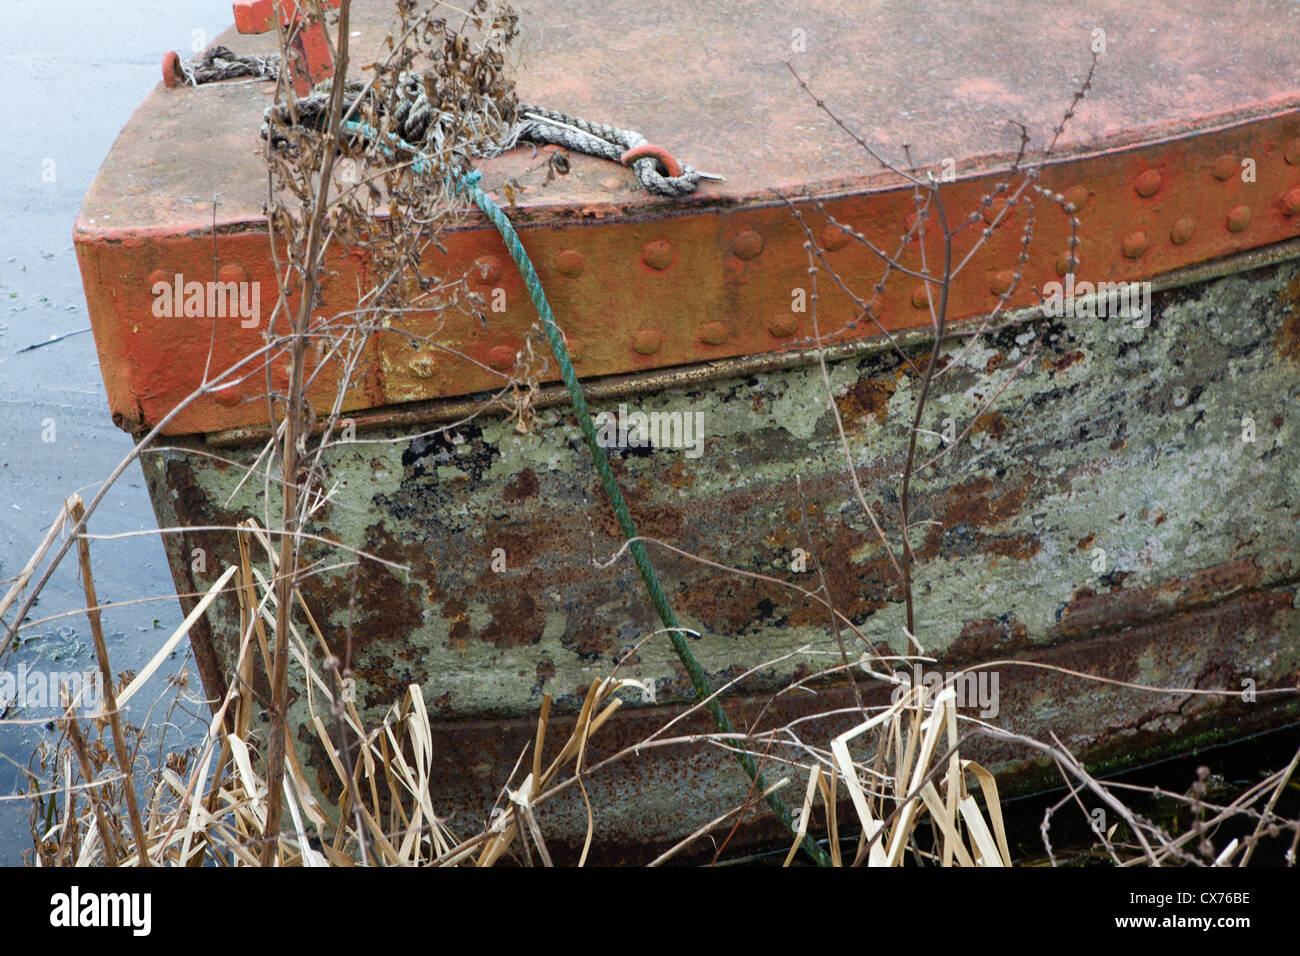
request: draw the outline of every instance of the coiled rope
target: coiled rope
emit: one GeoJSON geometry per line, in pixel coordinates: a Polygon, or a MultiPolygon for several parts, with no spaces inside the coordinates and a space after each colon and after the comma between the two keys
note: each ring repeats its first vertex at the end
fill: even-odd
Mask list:
{"type": "MultiPolygon", "coordinates": [[[[452,174],[457,189],[467,194],[496,228],[522,276],[558,366],[585,441],[641,577],[652,604],[669,635],[672,647],[711,719],[722,734],[736,734],[734,727],[715,695],[709,677],[695,658],[641,541],[623,495],[611,469],[608,456],[600,441],[580,383],[567,350],[565,337],[555,318],[533,264],[509,218],[481,187],[481,172],[472,170],[464,174],[452,174]]],[[[769,788],[752,755],[742,747],[736,751],[737,760],[759,794],[769,788]]],[[[788,808],[776,793],[770,793],[765,800],[790,835],[798,833],[788,808]]],[[[396,147],[416,155],[411,169],[422,174],[432,171],[429,159],[413,146],[390,133],[389,139],[396,147]]],[[[830,858],[811,836],[805,835],[801,847],[820,865],[829,866],[830,858]]],[[[344,130],[374,139],[379,133],[364,123],[347,122],[344,130]]]]}

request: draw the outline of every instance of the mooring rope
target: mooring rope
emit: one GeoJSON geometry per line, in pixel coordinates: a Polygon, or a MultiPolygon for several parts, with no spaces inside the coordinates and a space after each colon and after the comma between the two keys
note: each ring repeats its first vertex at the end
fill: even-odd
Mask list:
{"type": "MultiPolygon", "coordinates": [[[[612,472],[606,451],[600,442],[580,384],[572,365],[563,334],[557,324],[533,265],[509,219],[480,186],[481,173],[475,170],[460,178],[457,185],[469,195],[497,229],[523,277],[557,363],[585,440],[625,538],[652,603],[669,635],[675,653],[690,679],[695,693],[722,734],[734,734],[736,729],[715,696],[710,679],[693,654],[641,541],[621,490],[612,472]]],[[[768,786],[752,755],[742,747],[736,751],[738,761],[758,793],[767,792],[768,786]]],[[[786,830],[792,835],[798,832],[788,809],[777,793],[767,795],[767,802],[786,830]]],[[[819,865],[830,865],[830,860],[811,836],[804,835],[803,847],[819,865]]]]}
{"type": "MultiPolygon", "coordinates": [[[[467,118],[471,137],[479,142],[475,154],[488,159],[526,142],[542,145],[559,145],[569,149],[622,164],[629,152],[648,145],[647,139],[635,131],[598,123],[542,107],[523,105],[518,110],[520,119],[501,136],[493,137],[488,130],[505,126],[500,116],[456,116],[457,138],[464,138],[467,118]]],[[[422,79],[418,74],[407,74],[400,79],[402,96],[392,116],[398,138],[429,153],[441,154],[452,125],[453,115],[436,107],[430,101],[422,79]]],[[[631,168],[647,191],[667,197],[682,197],[695,191],[702,177],[717,178],[684,164],[674,176],[671,169],[660,170],[660,161],[651,155],[631,160],[631,168]]],[[[325,80],[293,105],[300,124],[322,128],[328,116],[333,80],[325,80]]],[[[274,110],[281,124],[290,123],[290,108],[283,104],[268,108],[262,131],[263,138],[274,136],[278,146],[282,138],[272,130],[271,118],[274,110]]],[[[343,109],[345,116],[366,87],[361,81],[350,81],[344,94],[343,109]]]]}
{"type": "MultiPolygon", "coordinates": [[[[520,115],[523,119],[513,132],[515,139],[546,145],[559,145],[575,151],[621,163],[628,152],[648,145],[648,141],[638,132],[589,121],[567,114],[535,106],[520,106],[520,115]]],[[[670,175],[660,171],[659,162],[650,156],[634,160],[631,166],[643,186],[649,191],[662,196],[680,197],[694,192],[704,174],[683,163],[679,175],[670,175]]]]}
{"type": "MultiPolygon", "coordinates": [[[[556,320],[533,264],[509,218],[481,187],[481,171],[475,170],[454,177],[457,190],[467,193],[496,228],[522,276],[557,363],[584,438],[632,556],[653,605],[669,635],[675,654],[687,673],[696,694],[721,734],[735,734],[735,728],[714,694],[711,681],[692,652],[638,534],[621,489],[614,476],[606,452],[600,441],[580,383],[567,350],[566,340],[556,320]]],[[[751,753],[741,747],[736,753],[738,761],[759,794],[769,788],[751,753]]],[[[417,157],[411,168],[419,174],[431,172],[430,159],[413,146],[390,133],[390,142],[417,157]]],[[[774,792],[765,799],[783,826],[792,835],[798,833],[788,808],[774,792]]],[[[819,865],[830,866],[831,860],[811,836],[805,835],[802,846],[819,865]]],[[[343,126],[349,132],[373,138],[379,134],[369,125],[350,121],[343,126]]]]}
{"type": "Polygon", "coordinates": [[[245,77],[274,79],[278,76],[281,65],[280,54],[260,55],[237,55],[224,46],[214,46],[189,59],[179,61],[179,68],[187,84],[194,86],[219,81],[245,77]]]}
{"type": "MultiPolygon", "coordinates": [[[[722,179],[684,164],[675,170],[655,155],[627,155],[650,144],[639,132],[593,121],[538,106],[520,106],[519,119],[501,138],[492,138],[483,127],[500,118],[471,116],[470,136],[480,142],[478,155],[487,159],[523,143],[557,146],[630,166],[645,189],[657,195],[680,198],[694,192],[702,178],[722,179]]],[[[405,74],[400,78],[402,97],[393,117],[400,138],[429,152],[440,153],[452,115],[432,105],[419,74],[405,74]]],[[[239,56],[219,45],[178,64],[189,86],[242,77],[276,78],[283,63],[279,54],[239,56]]],[[[322,82],[293,105],[301,124],[322,127],[328,114],[333,79],[322,82]]],[[[284,141],[271,127],[272,111],[278,109],[281,124],[289,123],[289,108],[282,104],[268,109],[261,132],[263,138],[275,137],[275,146],[284,141]]],[[[352,80],[344,93],[344,114],[366,87],[360,81],[352,80]]],[[[465,116],[460,115],[458,136],[463,139],[465,116]]]]}

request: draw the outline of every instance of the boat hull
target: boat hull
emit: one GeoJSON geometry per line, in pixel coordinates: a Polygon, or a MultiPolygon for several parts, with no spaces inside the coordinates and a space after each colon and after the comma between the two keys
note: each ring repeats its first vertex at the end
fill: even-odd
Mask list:
{"type": "MultiPolygon", "coordinates": [[[[960,712],[1042,740],[1051,734],[1092,764],[1116,768],[1292,721],[1300,666],[1297,536],[1300,525],[1300,264],[1282,249],[1277,262],[1249,270],[1261,257],[1192,275],[1153,296],[1150,316],[1022,320],[957,357],[967,339],[953,339],[929,400],[927,457],[940,450],[946,418],[973,432],[914,483],[913,508],[925,527],[915,540],[917,635],[937,674],[973,667],[980,676],[960,712]],[[1143,690],[1139,687],[1229,691],[1238,695],[1143,690]]],[[[326,451],[323,487],[337,489],[313,525],[316,533],[399,566],[360,562],[350,635],[359,710],[372,727],[412,683],[420,686],[436,724],[434,806],[462,836],[481,827],[535,728],[543,694],[553,695],[555,741],[591,683],[615,669],[652,689],[653,701],[636,694],[593,742],[589,764],[649,736],[692,701],[691,687],[662,634],[638,644],[659,626],[629,557],[610,562],[622,541],[569,407],[545,402],[525,435],[497,409],[432,436],[465,407],[435,403],[376,410],[357,420],[355,438],[326,451]]],[[[590,383],[594,411],[672,413],[703,426],[700,446],[610,449],[639,532],[710,563],[646,545],[697,656],[716,684],[735,680],[726,706],[768,728],[802,717],[800,736],[820,748],[856,718],[844,677],[811,684],[816,694],[777,692],[843,660],[825,609],[795,589],[817,589],[820,563],[832,600],[868,640],[843,629],[848,658],[904,653],[902,591],[851,487],[818,364],[791,354],[590,383]],[[730,573],[719,565],[777,579],[785,585],[730,573]]],[[[748,782],[722,749],[699,741],[634,754],[588,781],[600,858],[631,862],[739,804],[748,782]]],[[[917,377],[878,341],[853,345],[827,367],[868,502],[892,529],[917,377]]],[[[280,512],[260,475],[239,486],[261,445],[183,437],[145,459],[144,471],[162,527],[208,528],[280,512]]],[[[201,593],[236,555],[232,533],[192,530],[164,537],[179,591],[201,593]]],[[[238,635],[238,603],[223,596],[190,635],[209,694],[225,689],[238,635]]],[[[343,655],[354,569],[341,567],[305,577],[300,587],[335,654],[343,655]]],[[[970,755],[1001,771],[1009,790],[1045,784],[1051,773],[1033,751],[1005,740],[975,738],[970,755]]],[[[562,853],[581,845],[587,823],[581,795],[572,790],[538,810],[547,840],[562,853]]],[[[299,696],[291,711],[292,733],[323,792],[338,786],[299,696]]],[[[867,702],[886,703],[892,689],[856,670],[867,702]]],[[[309,543],[306,558],[335,566],[352,555],[309,543]]],[[[770,777],[795,753],[779,745],[768,751],[770,777]]],[[[775,835],[754,823],[738,839],[751,843],[775,835]]]]}

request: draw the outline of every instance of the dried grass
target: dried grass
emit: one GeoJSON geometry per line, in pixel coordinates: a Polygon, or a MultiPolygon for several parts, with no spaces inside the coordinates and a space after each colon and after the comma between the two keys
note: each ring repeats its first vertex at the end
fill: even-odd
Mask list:
{"type": "MultiPolygon", "coordinates": [[[[816,798],[820,795],[835,864],[842,865],[840,823],[836,814],[836,790],[842,780],[856,815],[858,844],[854,865],[864,860],[868,866],[902,866],[917,829],[927,819],[940,833],[941,849],[935,861],[945,866],[1011,866],[1011,859],[1002,819],[997,786],[992,774],[975,762],[961,757],[955,691],[947,687],[927,708],[925,687],[916,687],[890,708],[834,738],[830,746],[835,765],[825,773],[816,765],[811,771],[799,820],[801,839],[813,814],[816,798]],[[875,738],[875,766],[892,766],[892,773],[883,776],[875,768],[869,784],[851,755],[850,744],[869,733],[875,738]],[[987,819],[965,784],[968,772],[976,778],[987,804],[987,819]],[[942,739],[949,743],[946,753],[937,752],[942,739]]],[[[798,848],[795,843],[784,863],[790,865],[798,848]]]]}
{"type": "MultiPolygon", "coordinates": [[[[530,768],[520,784],[504,788],[489,827],[466,839],[457,839],[438,812],[440,796],[433,787],[433,727],[420,687],[412,684],[376,728],[367,728],[353,703],[331,685],[329,647],[299,591],[292,592],[308,624],[306,634],[293,626],[286,635],[292,656],[305,671],[312,726],[324,747],[341,787],[337,806],[323,806],[290,744],[283,793],[291,825],[268,839],[268,786],[261,755],[266,746],[253,729],[255,696],[237,689],[249,686],[256,665],[269,669],[277,644],[275,570],[278,550],[260,527],[250,520],[240,528],[241,564],[227,568],[147,667],[116,698],[124,705],[218,595],[230,589],[238,596],[244,628],[234,669],[240,675],[215,712],[187,778],[168,765],[154,773],[141,843],[131,825],[137,780],[123,769],[125,748],[104,751],[97,767],[92,765],[82,723],[70,705],[61,722],[78,770],[62,752],[51,759],[61,771],[64,811],[57,826],[42,828],[44,802],[38,799],[34,816],[35,865],[258,865],[269,841],[275,866],[381,865],[386,866],[465,865],[491,866],[515,853],[549,865],[550,856],[533,808],[564,773],[582,765],[587,743],[622,706],[616,692],[637,682],[612,678],[592,683],[573,729],[553,759],[543,767],[550,701],[544,698],[530,768]],[[311,644],[326,655],[325,674],[314,668],[311,644]],[[85,787],[91,798],[78,807],[72,795],[85,787]],[[255,545],[267,562],[265,570],[252,560],[255,545]]],[[[91,730],[120,726],[112,710],[91,719],[91,730]]],[[[88,587],[93,587],[88,561],[82,567],[88,587]]]]}

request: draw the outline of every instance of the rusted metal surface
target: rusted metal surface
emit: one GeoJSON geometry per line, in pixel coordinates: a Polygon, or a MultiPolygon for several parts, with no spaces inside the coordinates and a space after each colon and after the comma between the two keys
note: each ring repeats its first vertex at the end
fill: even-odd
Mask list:
{"type": "MultiPolygon", "coordinates": [[[[1136,690],[1003,661],[1039,662],[1128,684],[1226,690],[1294,688],[1300,678],[1300,612],[1297,608],[1300,447],[1300,265],[1291,262],[1159,294],[1148,327],[1117,318],[1061,322],[943,471],[916,484],[916,518],[937,521],[917,547],[918,635],[941,669],[980,665],[998,675],[997,726],[1041,737],[1050,732],[1087,759],[1116,764],[1274,724],[1295,712],[1294,699],[1261,695],[1254,702],[1136,690]]],[[[608,754],[658,728],[692,693],[665,642],[652,641],[625,661],[626,650],[657,626],[628,562],[596,568],[621,542],[567,409],[543,409],[534,432],[520,436],[500,417],[483,417],[443,438],[405,438],[401,425],[371,430],[326,455],[327,481],[346,490],[319,520],[335,540],[411,566],[409,577],[369,563],[360,570],[352,646],[361,708],[372,722],[410,682],[421,684],[437,721],[440,807],[464,833],[479,824],[530,731],[544,691],[564,714],[615,664],[654,688],[659,708],[631,701],[594,752],[608,754]],[[505,571],[492,570],[496,548],[504,552],[505,571]]],[[[901,597],[886,559],[852,497],[817,367],[805,365],[648,392],[627,400],[640,410],[702,413],[706,437],[700,458],[670,447],[615,452],[614,468],[642,532],[711,560],[813,588],[790,564],[794,549],[804,547],[803,510],[834,601],[882,652],[901,653],[901,597]]],[[[822,608],[781,587],[738,578],[650,546],[682,623],[701,632],[694,651],[717,682],[759,668],[742,686],[742,714],[755,714],[770,692],[839,659],[822,608]]],[[[631,860],[728,808],[743,794],[743,779],[723,754],[698,746],[647,752],[592,782],[603,853],[631,860]]],[[[886,492],[901,464],[916,379],[889,349],[877,348],[832,363],[829,373],[864,482],[883,514],[896,507],[886,492]]],[[[264,510],[259,481],[227,500],[244,471],[189,440],[146,461],[145,472],[162,525],[226,524],[264,510]]],[[[1026,354],[1030,336],[1017,325],[957,361],[953,345],[933,394],[931,431],[975,415],[1026,354]]],[[[182,588],[202,591],[208,579],[191,571],[192,549],[205,548],[209,570],[233,558],[229,534],[195,531],[168,539],[170,560],[182,588]]],[[[303,590],[333,642],[342,640],[350,571],[309,577],[303,590]]],[[[1044,780],[1029,751],[985,739],[974,750],[1011,785],[1044,780]]],[[[778,700],[766,723],[849,706],[851,695],[841,686],[778,700]]],[[[573,793],[545,811],[548,841],[581,843],[586,814],[573,793]]],[[[194,634],[196,653],[229,662],[238,618],[232,601],[217,614],[210,645],[194,634]]],[[[827,740],[845,714],[804,730],[827,740]]],[[[325,788],[330,774],[316,752],[308,756],[325,788]]],[[[249,464],[254,452],[238,447],[219,454],[249,464]]]]}
{"type": "MultiPolygon", "coordinates": [[[[1081,279],[1142,280],[1300,235],[1300,122],[1287,54],[1300,38],[1300,13],[1280,4],[1234,16],[1216,3],[1144,7],[1143,11],[1047,8],[1028,2],[999,5],[997,17],[954,12],[963,29],[915,54],[908,11],[870,4],[851,17],[837,3],[772,5],[760,19],[721,5],[655,10],[652,42],[642,26],[615,43],[592,43],[607,10],[600,4],[523,4],[525,32],[540,38],[519,77],[522,98],[639,129],[678,157],[728,176],[685,200],[669,201],[643,194],[630,171],[587,157],[572,157],[572,172],[544,188],[528,176],[538,161],[523,149],[482,165],[489,188],[518,177],[526,187],[512,213],[587,378],[798,348],[810,333],[806,314],[792,312],[792,294],[807,285],[804,233],[772,191],[824,199],[829,213],[885,247],[894,245],[912,210],[909,190],[879,171],[800,91],[782,62],[789,59],[848,123],[895,156],[898,143],[912,142],[917,162],[956,172],[947,199],[953,209],[976,208],[1017,140],[1006,119],[1019,118],[1047,137],[1081,79],[1099,21],[1111,38],[1092,88],[1040,183],[1079,205],[1081,279]]],[[[125,429],[155,424],[198,385],[203,368],[223,369],[262,345],[266,325],[223,318],[210,367],[211,320],[156,318],[154,284],[173,280],[256,282],[268,304],[275,284],[263,221],[265,176],[257,130],[268,99],[263,85],[216,85],[154,92],[128,124],[82,207],[77,246],[113,415],[125,429]]],[[[476,221],[450,235],[445,256],[426,264],[436,274],[463,276],[481,293],[504,292],[504,312],[488,312],[486,329],[472,316],[417,316],[372,340],[364,374],[345,399],[347,411],[478,392],[502,385],[534,315],[495,231],[476,221]],[[437,324],[439,340],[467,358],[411,347],[437,324]]],[[[950,315],[954,320],[986,312],[1005,288],[1028,212],[1023,207],[1001,222],[984,253],[954,284],[950,315]]],[[[261,374],[181,411],[166,431],[181,434],[253,426],[265,418],[261,374]]],[[[1032,302],[1031,288],[1060,278],[1069,236],[1067,217],[1040,199],[1030,260],[1011,306],[1032,302]]],[[[826,225],[809,200],[802,203],[834,266],[869,290],[882,271],[870,252],[826,225]]],[[[895,277],[876,304],[887,329],[916,328],[929,322],[922,295],[895,277]]],[[[344,254],[332,262],[324,310],[352,309],[365,257],[344,254]]],[[[356,4],[358,61],[376,47],[387,26],[385,2],[356,4]]],[[[858,317],[852,302],[830,283],[822,283],[822,331],[837,333],[858,317]]],[[[269,53],[268,39],[225,36],[220,43],[269,53]]],[[[332,402],[336,381],[325,373],[312,397],[323,407],[332,402]]],[[[864,338],[877,330],[861,320],[840,339],[864,338]]],[[[281,361],[273,364],[273,387],[287,378],[281,361]]],[[[915,267],[919,249],[902,257],[915,267]]]]}
{"type": "MultiPolygon", "coordinates": [[[[650,372],[606,377],[583,384],[587,399],[610,401],[664,389],[697,386],[716,381],[797,367],[816,360],[817,350],[809,348],[726,359],[650,372]]],[[[516,403],[508,392],[490,396],[412,402],[355,412],[349,418],[359,430],[393,427],[414,428],[455,421],[492,411],[513,412],[516,403]]],[[[1300,240],[1293,240],[1168,273],[1151,282],[1152,292],[1162,292],[1300,258],[1300,240]]],[[[206,433],[205,442],[209,448],[235,447],[268,440],[271,428],[263,424],[206,433]]],[[[832,361],[877,349],[880,344],[869,339],[838,344],[826,343],[821,352],[832,361]]],[[[541,385],[530,400],[537,409],[569,405],[570,399],[564,385],[541,385]]],[[[894,339],[905,346],[927,341],[928,329],[896,332],[894,339]]],[[[1036,314],[1033,309],[1009,311],[1007,320],[1024,321],[1036,314]]],[[[313,434],[321,434],[328,423],[319,421],[312,427],[313,434]]]]}
{"type": "MultiPolygon", "coordinates": [[[[1063,743],[1092,761],[1121,763],[1274,724],[1297,713],[1293,699],[1263,694],[1253,701],[1135,690],[1123,684],[1227,690],[1295,688],[1300,671],[1297,553],[1300,371],[1300,91],[1293,85],[1300,7],[1244,4],[929,5],[926,20],[961,26],[920,36],[914,9],[891,3],[653,4],[611,31],[605,3],[523,3],[522,100],[637,129],[672,156],[728,177],[674,202],[644,194],[628,169],[583,156],[544,188],[529,149],[482,164],[487,187],[523,184],[510,215],[538,269],[596,408],[699,415],[700,447],[616,450],[613,467],[642,533],[720,563],[815,588],[791,567],[795,548],[816,547],[833,601],[868,637],[849,651],[902,653],[902,598],[888,561],[851,494],[819,371],[805,350],[810,327],[791,299],[808,284],[804,233],[777,192],[795,200],[837,271],[867,294],[882,272],[866,249],[829,226],[815,205],[890,248],[913,213],[909,190],[876,167],[798,88],[787,59],[846,123],[897,160],[906,141],[919,165],[955,172],[945,202],[965,213],[992,189],[1018,141],[1011,118],[1047,139],[1085,72],[1098,27],[1108,43],[1090,93],[1038,181],[1078,209],[1081,280],[1151,280],[1160,293],[1149,325],[1117,317],[1059,319],[1023,372],[999,395],[1033,338],[1020,322],[958,356],[948,348],[923,427],[975,426],[938,475],[923,470],[912,487],[916,519],[934,522],[916,542],[918,635],[940,669],[979,665],[998,678],[997,725],[1063,743]],[[1089,682],[1034,663],[1111,679],[1089,682]]],[[[463,834],[479,827],[533,729],[542,693],[555,697],[554,740],[589,684],[615,666],[653,688],[655,707],[636,699],[594,740],[593,760],[644,738],[691,700],[691,688],[663,640],[627,652],[657,625],[628,561],[598,567],[622,542],[562,395],[544,391],[533,430],[519,435],[498,408],[445,435],[408,438],[413,425],[485,409],[475,395],[504,384],[534,313],[496,232],[471,218],[426,266],[505,304],[486,318],[420,315],[375,337],[341,405],[358,432],[323,457],[332,499],[314,519],[329,538],[411,567],[409,576],[363,562],[351,635],[362,717],[373,724],[410,683],[420,683],[436,720],[437,808],[463,834]],[[439,321],[437,339],[467,359],[411,347],[439,321]]],[[[76,241],[112,414],[129,431],[156,424],[201,382],[264,344],[266,307],[257,320],[157,317],[155,287],[181,281],[257,283],[270,304],[275,286],[262,211],[266,178],[259,131],[269,84],[156,89],[125,128],[83,206],[76,241]]],[[[847,686],[820,686],[816,697],[770,694],[840,659],[822,608],[779,586],[740,578],[649,546],[702,664],[719,683],[754,668],[729,704],[744,725],[768,706],[764,727],[850,706],[847,686]]],[[[144,471],[161,525],[191,529],[164,539],[179,589],[202,592],[235,552],[232,534],[195,529],[278,512],[274,483],[244,482],[266,420],[265,374],[192,404],[170,422],[171,448],[145,457],[144,471]]],[[[726,754],[704,745],[643,752],[589,782],[603,859],[635,861],[738,802],[745,782],[726,754]]],[[[836,343],[828,373],[864,485],[881,514],[891,515],[917,379],[831,282],[819,284],[820,326],[836,343]]],[[[1029,214],[1023,205],[1007,216],[951,291],[951,319],[985,314],[1005,288],[1029,214]]],[[[1067,272],[1068,218],[1039,196],[1029,259],[1011,308],[1067,272]]],[[[239,613],[228,596],[190,636],[208,693],[224,690],[239,613]]],[[[343,641],[350,570],[310,575],[302,586],[332,645],[343,641]]],[[[367,269],[362,252],[333,251],[320,312],[348,313],[367,269]]],[[[904,333],[930,323],[923,296],[895,275],[876,303],[881,323],[904,333]]],[[[572,791],[540,809],[549,844],[560,855],[585,833],[585,808],[572,791]]],[[[1001,771],[1005,788],[1044,779],[1023,748],[983,738],[971,754],[1001,771]]],[[[357,0],[352,21],[357,62],[379,50],[391,4],[357,0]]],[[[290,713],[302,752],[326,790],[332,779],[298,700],[290,713]]],[[[273,53],[274,38],[224,35],[218,41],[240,52],[273,53]]],[[[803,727],[823,743],[853,717],[843,712],[803,727]]],[[[247,3],[240,29],[269,28],[265,4],[247,3]]],[[[312,398],[326,408],[340,383],[325,367],[312,398]]],[[[283,391],[288,372],[275,360],[269,386],[283,391]]],[[[886,688],[863,685],[869,703],[887,698],[886,688]]],[[[312,545],[306,559],[340,557],[312,545]]]]}
{"type": "MultiPolygon", "coordinates": [[[[1138,628],[1044,648],[1027,647],[1015,653],[1020,663],[999,665],[1000,708],[994,723],[1046,740],[1052,734],[1099,770],[1164,756],[1194,742],[1209,743],[1267,728],[1298,716],[1296,707],[1272,701],[1250,705],[1189,695],[1156,695],[1059,675],[1033,665],[1073,669],[1118,682],[1150,681],[1155,675],[1187,687],[1223,686],[1259,672],[1241,659],[1242,640],[1250,640],[1256,654],[1292,653],[1300,633],[1300,612],[1293,607],[1294,591],[1251,592],[1218,606],[1138,628]],[[1185,653],[1189,644],[1205,649],[1193,658],[1185,653]]],[[[627,757],[590,777],[586,784],[595,812],[593,863],[645,863],[710,815],[740,804],[747,794],[746,782],[728,755],[710,746],[684,743],[627,757]]],[[[500,790],[501,769],[511,767],[537,734],[535,717],[448,720],[434,725],[435,791],[443,797],[438,812],[454,812],[454,826],[466,835],[481,827],[500,790]]],[[[739,725],[761,733],[801,719],[803,738],[824,742],[862,720],[847,686],[821,687],[817,695],[729,697],[728,708],[739,725]]],[[[988,737],[974,737],[964,752],[998,770],[1002,794],[1040,787],[1047,777],[1042,760],[1026,748],[988,737]]],[[[625,709],[590,744],[588,766],[633,747],[682,713],[684,706],[625,709]]],[[[541,805],[538,815],[559,862],[576,862],[586,824],[586,808],[575,788],[541,805]]],[[[768,814],[752,811],[728,849],[781,845],[786,841],[768,814]]],[[[965,666],[1012,653],[1006,646],[973,656],[951,648],[941,666],[965,666]]],[[[310,755],[322,791],[337,797],[337,780],[324,767],[324,755],[314,743],[310,755]]],[[[804,758],[777,745],[766,752],[766,771],[773,780],[783,774],[782,761],[804,758]]],[[[695,714],[674,727],[676,737],[710,733],[709,721],[695,714]]],[[[868,708],[888,703],[889,693],[878,684],[860,687],[868,708]]],[[[556,740],[564,740],[572,728],[572,717],[557,717],[549,727],[556,740]]],[[[708,843],[694,852],[711,853],[708,843]]],[[[978,717],[978,707],[962,711],[978,717]]]]}

